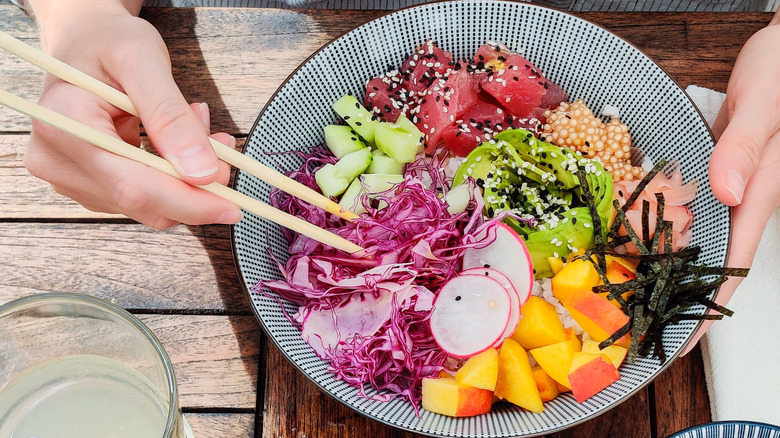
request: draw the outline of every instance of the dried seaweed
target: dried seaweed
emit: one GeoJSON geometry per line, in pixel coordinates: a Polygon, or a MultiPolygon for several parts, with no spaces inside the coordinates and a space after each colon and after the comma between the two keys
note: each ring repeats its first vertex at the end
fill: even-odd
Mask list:
{"type": "MultiPolygon", "coordinates": [[[[689,320],[716,320],[732,314],[730,310],[714,302],[711,296],[729,276],[746,276],[749,269],[705,266],[696,262],[702,250],[696,246],[690,246],[673,252],[672,241],[672,223],[663,220],[665,200],[662,194],[656,194],[657,204],[656,208],[657,220],[652,238],[649,232],[649,203],[644,201],[642,207],[642,223],[641,238],[628,221],[624,214],[633,204],[650,181],[665,165],[667,161],[661,161],[649,172],[622,206],[615,200],[616,216],[608,234],[609,241],[605,242],[600,237],[600,228],[596,235],[596,246],[580,257],[593,263],[604,284],[594,288],[594,292],[607,292],[609,299],[618,299],[623,311],[629,318],[629,322],[599,344],[602,349],[629,334],[631,338],[626,361],[630,363],[641,357],[651,356],[663,363],[666,359],[663,343],[663,331],[670,325],[689,320]],[[609,254],[632,259],[637,262],[637,277],[620,284],[611,284],[606,277],[605,257],[609,254]],[[623,255],[614,253],[616,248],[629,242],[636,246],[639,255],[623,255]],[[705,312],[693,312],[693,308],[699,305],[706,307],[705,312]],[[621,295],[633,289],[634,293],[624,300],[621,295]],[[618,236],[622,226],[626,232],[625,236],[618,236]]],[[[586,180],[582,176],[583,186],[583,197],[588,203],[594,224],[600,223],[586,180]]]]}

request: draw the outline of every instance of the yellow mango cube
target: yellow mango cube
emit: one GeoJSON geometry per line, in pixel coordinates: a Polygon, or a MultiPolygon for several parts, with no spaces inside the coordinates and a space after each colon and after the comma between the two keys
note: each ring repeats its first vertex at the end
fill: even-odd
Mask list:
{"type": "Polygon", "coordinates": [[[552,278],[551,283],[553,295],[565,305],[571,295],[578,291],[583,290],[591,291],[594,286],[598,285],[600,278],[597,271],[589,260],[576,259],[569,262],[552,278]]]}
{"type": "Polygon", "coordinates": [[[574,354],[580,351],[581,346],[578,339],[574,337],[575,338],[542,347],[530,350],[530,352],[540,367],[552,378],[557,382],[566,387],[571,388],[568,378],[569,371],[574,354]]]}
{"type": "Polygon", "coordinates": [[[501,399],[505,400],[536,413],[542,412],[544,408],[536,382],[534,378],[527,353],[520,344],[508,337],[503,343],[499,351],[498,377],[494,394],[501,399]]]}
{"type": "Polygon", "coordinates": [[[468,359],[455,374],[455,378],[458,383],[482,389],[493,391],[495,390],[498,372],[498,351],[494,348],[488,348],[488,349],[468,359]]]}
{"type": "Polygon", "coordinates": [[[553,379],[538,365],[537,365],[532,368],[533,376],[535,380],[543,402],[550,401],[559,395],[559,384],[553,379]]]}
{"type": "Polygon", "coordinates": [[[582,342],[582,353],[599,354],[603,354],[607,356],[616,368],[620,366],[624,360],[627,354],[627,349],[621,346],[613,344],[603,349],[599,349],[598,345],[600,342],[590,339],[582,342]]]}
{"type": "Polygon", "coordinates": [[[531,296],[521,309],[521,317],[517,329],[511,337],[526,349],[531,349],[540,347],[563,341],[566,339],[565,331],[554,306],[538,296],[531,296]]]}

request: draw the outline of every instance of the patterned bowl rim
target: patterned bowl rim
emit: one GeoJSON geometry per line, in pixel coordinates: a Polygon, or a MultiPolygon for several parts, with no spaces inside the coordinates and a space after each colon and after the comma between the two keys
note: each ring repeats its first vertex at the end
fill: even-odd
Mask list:
{"type": "Polygon", "coordinates": [[[744,420],[725,420],[723,421],[716,421],[698,425],[687,428],[668,436],[667,438],[680,438],[685,436],[686,434],[697,431],[704,431],[721,426],[727,426],[731,425],[736,426],[747,426],[757,428],[760,430],[780,432],[780,425],[775,425],[767,423],[744,420]]]}
{"type": "MultiPolygon", "coordinates": [[[[263,115],[278,95],[299,71],[315,57],[338,40],[367,25],[403,11],[419,8],[427,8],[434,4],[459,3],[459,0],[436,0],[385,12],[377,17],[358,25],[335,37],[317,49],[296,67],[284,80],[269,98],[257,116],[241,149],[241,153],[245,153],[249,143],[248,139],[253,136],[263,115]]],[[[241,287],[250,304],[252,311],[266,335],[285,358],[292,365],[322,392],[351,410],[356,411],[361,415],[398,430],[419,434],[423,436],[439,437],[443,435],[412,430],[384,419],[356,409],[330,392],[305,371],[282,347],[279,342],[264,323],[259,310],[252,301],[252,294],[249,288],[244,282],[240,281],[241,287]]],[[[664,68],[635,45],[604,27],[566,11],[555,8],[523,1],[511,0],[468,0],[474,2],[520,4],[526,7],[551,10],[600,29],[630,46],[655,65],[682,93],[703,121],[704,116],[684,89],[664,68]]],[[[704,322],[700,320],[683,344],[682,348],[667,358],[665,363],[661,365],[655,374],[608,408],[595,413],[595,414],[566,425],[547,431],[523,435],[527,437],[541,436],[559,432],[580,425],[613,409],[635,395],[653,381],[674,362],[687,347],[704,322]]],[[[236,243],[236,225],[230,225],[230,242],[234,263],[239,279],[244,278],[239,259],[236,243]]],[[[731,236],[729,232],[725,262],[728,262],[728,252],[731,246],[731,236]]],[[[232,189],[237,189],[239,170],[231,184],[232,189]]],[[[733,223],[733,212],[729,209],[729,231],[733,223]]],[[[710,126],[704,122],[708,134],[715,140],[710,126]]],[[[721,290],[719,286],[712,296],[714,300],[721,290]]],[[[258,388],[259,395],[263,392],[258,388]]]]}

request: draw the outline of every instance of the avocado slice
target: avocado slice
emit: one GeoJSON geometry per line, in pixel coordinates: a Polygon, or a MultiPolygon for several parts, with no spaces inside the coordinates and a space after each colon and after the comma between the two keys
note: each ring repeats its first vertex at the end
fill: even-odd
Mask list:
{"type": "Polygon", "coordinates": [[[592,248],[595,244],[593,223],[577,173],[578,168],[583,169],[601,221],[601,227],[604,239],[614,216],[612,177],[598,161],[587,159],[576,153],[537,139],[529,130],[516,129],[501,132],[491,140],[474,149],[466,158],[454,176],[453,186],[461,184],[469,178],[474,178],[478,186],[482,188],[486,215],[492,217],[505,210],[512,213],[503,220],[523,237],[531,254],[537,279],[553,275],[547,257],[563,257],[576,250],[592,248]]]}

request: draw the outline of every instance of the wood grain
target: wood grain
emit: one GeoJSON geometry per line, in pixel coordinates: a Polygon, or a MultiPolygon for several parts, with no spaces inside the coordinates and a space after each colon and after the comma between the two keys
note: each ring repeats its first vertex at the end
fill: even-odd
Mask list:
{"type": "Polygon", "coordinates": [[[191,413],[185,413],[186,418],[192,429],[195,437],[222,438],[252,438],[255,436],[254,429],[254,414],[232,413],[191,413]]]}
{"type": "Polygon", "coordinates": [[[254,316],[184,315],[160,315],[138,314],[139,319],[150,328],[160,340],[172,361],[178,384],[181,405],[183,410],[216,408],[235,410],[254,410],[256,403],[257,362],[259,357],[260,329],[254,316]]]}
{"type": "MultiPolygon", "coordinates": [[[[408,438],[413,436],[361,416],[330,398],[301,375],[265,337],[257,324],[233,265],[228,226],[177,227],[165,232],[154,231],[119,216],[91,212],[54,192],[48,184],[27,174],[23,162],[30,126],[27,118],[0,107],[0,303],[31,293],[54,291],[81,292],[112,300],[136,313],[159,336],[175,364],[183,408],[198,437],[349,437],[408,438]]],[[[170,51],[176,79],[188,100],[209,102],[213,129],[245,137],[263,106],[289,74],[320,46],[353,28],[385,13],[376,11],[298,11],[205,8],[199,9],[146,9],[143,16],[159,29],[170,51]]],[[[724,91],[736,56],[749,36],[768,22],[772,14],[583,13],[578,16],[607,28],[648,54],[682,86],[696,84],[724,91]]],[[[675,431],[710,420],[700,353],[679,359],[655,381],[622,404],[592,420],[550,437],[595,437],[604,436],[663,437],[675,431]]],[[[44,74],[23,62],[0,52],[0,81],[5,89],[35,101],[40,91],[44,74]]],[[[36,28],[18,9],[0,5],[0,29],[37,46],[36,28]]]]}
{"type": "Polygon", "coordinates": [[[232,258],[227,226],[188,227],[180,226],[161,233],[139,224],[0,222],[0,249],[3,261],[0,265],[0,301],[4,302],[28,294],[56,290],[88,294],[115,301],[122,307],[135,310],[150,311],[250,314],[247,298],[238,281],[232,258]]]}
{"type": "Polygon", "coordinates": [[[254,432],[255,422],[254,414],[198,413],[193,413],[185,412],[185,416],[193,431],[195,437],[222,438],[252,438],[255,436],[254,432]]]}
{"type": "MultiPolygon", "coordinates": [[[[260,111],[276,89],[297,66],[325,43],[359,25],[382,15],[381,11],[291,11],[287,10],[202,8],[198,9],[146,9],[143,16],[159,29],[170,51],[176,80],[189,101],[208,101],[212,111],[214,128],[235,134],[247,134],[260,111]]],[[[752,13],[734,14],[714,13],[678,14],[674,13],[579,13],[580,17],[603,26],[643,50],[683,86],[694,83],[724,91],[731,68],[740,48],[751,34],[769,22],[772,14],[752,13]]],[[[0,70],[11,89],[28,98],[39,94],[42,74],[3,53],[0,59],[0,70]]],[[[10,7],[3,7],[0,11],[0,29],[35,44],[35,30],[24,15],[10,7]]],[[[15,132],[29,130],[29,121],[3,108],[0,112],[0,131],[15,132]]]]}

